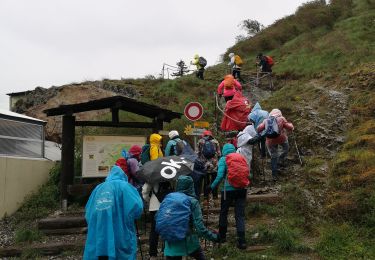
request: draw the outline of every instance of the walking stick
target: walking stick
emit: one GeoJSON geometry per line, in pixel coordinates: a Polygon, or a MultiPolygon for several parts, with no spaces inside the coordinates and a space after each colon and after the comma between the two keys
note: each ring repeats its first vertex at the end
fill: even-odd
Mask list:
{"type": "Polygon", "coordinates": [[[136,231],[138,241],[139,245],[140,252],[141,256],[141,259],[143,260],[143,256],[142,245],[140,237],[139,232],[137,221],[135,221],[136,231]]]}
{"type": "Polygon", "coordinates": [[[297,152],[298,157],[300,162],[301,167],[303,164],[299,151],[297,144],[295,135],[293,134],[295,147],[297,152]]]}
{"type": "MultiPolygon", "coordinates": [[[[209,208],[209,196],[210,196],[208,193],[207,199],[206,212],[206,216],[205,225],[208,230],[208,224],[209,208]]],[[[207,246],[207,239],[205,239],[205,250],[207,246]]]]}

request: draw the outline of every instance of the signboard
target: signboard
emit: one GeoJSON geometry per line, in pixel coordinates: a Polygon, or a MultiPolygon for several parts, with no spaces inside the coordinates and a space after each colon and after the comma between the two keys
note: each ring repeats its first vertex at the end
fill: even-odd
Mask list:
{"type": "Polygon", "coordinates": [[[185,106],[184,113],[185,117],[192,121],[195,121],[201,118],[203,114],[203,107],[200,103],[196,102],[190,102],[185,106]]]}
{"type": "Polygon", "coordinates": [[[187,125],[185,128],[184,132],[186,135],[201,136],[206,129],[204,128],[192,128],[191,125],[187,125]]]}
{"type": "Polygon", "coordinates": [[[108,173],[111,168],[120,157],[123,149],[128,151],[131,146],[136,145],[143,146],[146,142],[146,137],[140,136],[84,136],[83,139],[82,167],[82,177],[105,177],[108,173]]]}
{"type": "Polygon", "coordinates": [[[209,126],[209,122],[205,121],[195,121],[194,123],[194,127],[203,128],[208,128],[209,126]]]}

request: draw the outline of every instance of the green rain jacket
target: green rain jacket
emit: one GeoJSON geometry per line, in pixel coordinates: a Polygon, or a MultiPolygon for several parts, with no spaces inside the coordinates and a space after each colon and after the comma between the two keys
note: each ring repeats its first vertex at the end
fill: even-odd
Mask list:
{"type": "Polygon", "coordinates": [[[200,245],[199,241],[199,237],[212,241],[217,241],[217,235],[208,230],[204,225],[203,218],[200,205],[195,195],[194,188],[194,184],[192,178],[189,176],[180,176],[178,179],[176,189],[177,192],[182,192],[191,197],[191,223],[190,232],[184,240],[180,241],[171,242],[165,241],[164,256],[185,256],[190,254],[199,249],[200,245]]]}
{"type": "Polygon", "coordinates": [[[222,156],[219,160],[218,165],[218,170],[216,179],[215,179],[211,185],[212,190],[213,189],[225,178],[224,183],[224,187],[223,185],[222,191],[227,191],[240,190],[230,185],[226,177],[227,173],[227,171],[226,156],[231,153],[235,153],[236,151],[235,147],[231,144],[225,144],[223,147],[222,152],[222,156]]]}

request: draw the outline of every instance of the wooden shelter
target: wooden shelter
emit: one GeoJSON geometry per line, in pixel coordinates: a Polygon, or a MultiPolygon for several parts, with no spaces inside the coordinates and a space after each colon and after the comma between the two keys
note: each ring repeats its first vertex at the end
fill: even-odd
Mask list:
{"type": "Polygon", "coordinates": [[[61,105],[58,107],[49,109],[42,111],[48,116],[58,116],[62,115],[62,169],[60,178],[61,182],[61,196],[63,204],[67,203],[68,195],[68,186],[73,184],[74,176],[74,158],[75,136],[75,126],[87,126],[110,127],[141,128],[152,129],[155,133],[163,129],[163,122],[170,122],[174,119],[181,118],[182,114],[153,105],[122,96],[114,96],[106,98],[91,101],[82,103],[67,105],[61,105]],[[110,109],[112,114],[112,121],[76,121],[74,114],[84,112],[103,109],[110,109]],[[119,117],[119,110],[127,111],[136,114],[146,117],[151,118],[153,122],[120,122],[119,117]]]}

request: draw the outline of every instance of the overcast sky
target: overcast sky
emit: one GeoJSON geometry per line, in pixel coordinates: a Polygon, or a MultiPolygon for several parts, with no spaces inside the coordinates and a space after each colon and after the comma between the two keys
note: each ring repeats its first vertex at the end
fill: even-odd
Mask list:
{"type": "Polygon", "coordinates": [[[188,0],[184,1],[172,0],[132,0],[10,0],[0,0],[0,108],[9,109],[7,93],[31,90],[38,86],[49,87],[87,80],[99,80],[103,78],[118,79],[132,77],[142,77],[149,74],[156,76],[160,73],[163,63],[174,65],[180,58],[188,63],[196,53],[206,57],[209,65],[216,64],[226,49],[235,43],[235,36],[243,33],[238,26],[242,19],[255,19],[265,25],[271,24],[276,20],[293,13],[305,0],[264,0],[260,1],[246,0],[188,0]]]}

